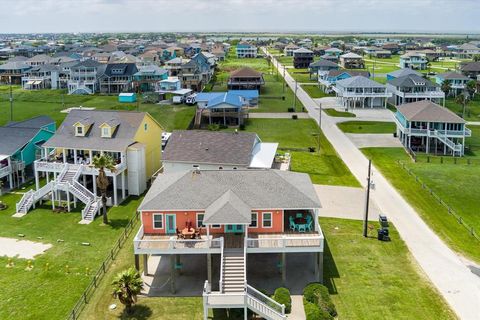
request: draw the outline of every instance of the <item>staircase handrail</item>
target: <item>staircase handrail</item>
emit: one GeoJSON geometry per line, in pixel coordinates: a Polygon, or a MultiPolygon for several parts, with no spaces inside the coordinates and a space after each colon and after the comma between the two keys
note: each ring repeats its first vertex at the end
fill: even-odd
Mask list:
{"type": "Polygon", "coordinates": [[[33,196],[31,195],[35,192],[31,189],[24,193],[20,201],[16,203],[16,212],[19,212],[19,210],[28,199],[29,198],[33,196]]]}
{"type": "Polygon", "coordinates": [[[274,312],[280,317],[286,318],[285,317],[285,305],[279,303],[261,292],[251,286],[247,284],[246,289],[246,295],[247,297],[252,298],[261,303],[270,309],[274,312]]]}
{"type": "Polygon", "coordinates": [[[53,180],[52,182],[51,180],[50,182],[46,184],[42,187],[34,192],[33,193],[33,199],[34,201],[38,201],[40,199],[48,193],[53,190],[54,184],[53,180]]]}
{"type": "Polygon", "coordinates": [[[83,171],[83,165],[80,164],[73,178],[72,179],[73,181],[77,181],[83,171]]]}
{"type": "Polygon", "coordinates": [[[68,170],[68,165],[69,164],[65,163],[62,170],[57,177],[57,179],[56,179],[59,184],[60,182],[63,178],[68,170]]]}
{"type": "Polygon", "coordinates": [[[219,286],[219,290],[222,294],[223,292],[223,287],[224,277],[223,273],[224,267],[224,246],[223,239],[222,237],[221,244],[221,262],[220,275],[219,286]]]}

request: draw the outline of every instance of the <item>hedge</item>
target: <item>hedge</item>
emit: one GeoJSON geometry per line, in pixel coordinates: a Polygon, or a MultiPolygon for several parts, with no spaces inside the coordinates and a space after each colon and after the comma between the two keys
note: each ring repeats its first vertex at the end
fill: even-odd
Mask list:
{"type": "Polygon", "coordinates": [[[281,287],[275,290],[273,297],[274,300],[280,304],[286,305],[285,306],[285,311],[288,315],[291,311],[292,302],[290,292],[287,288],[281,287]]]}
{"type": "Polygon", "coordinates": [[[317,305],[314,303],[309,302],[305,300],[304,303],[304,308],[306,316],[306,320],[333,320],[334,318],[327,312],[323,310],[317,305]]]}
{"type": "Polygon", "coordinates": [[[311,283],[304,288],[303,293],[305,300],[311,303],[318,305],[321,309],[326,311],[333,317],[337,316],[337,312],[335,306],[331,300],[330,295],[328,291],[328,288],[323,285],[319,283],[311,283]]]}

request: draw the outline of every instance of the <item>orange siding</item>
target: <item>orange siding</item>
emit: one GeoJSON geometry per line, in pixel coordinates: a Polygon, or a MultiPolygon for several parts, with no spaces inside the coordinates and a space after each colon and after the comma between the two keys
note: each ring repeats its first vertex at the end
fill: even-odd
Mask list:
{"type": "Polygon", "coordinates": [[[283,232],[283,210],[255,210],[252,212],[257,212],[257,228],[248,227],[248,232],[257,233],[279,233],[283,232]],[[263,213],[272,213],[272,227],[270,228],[263,228],[262,225],[262,221],[263,213]]]}

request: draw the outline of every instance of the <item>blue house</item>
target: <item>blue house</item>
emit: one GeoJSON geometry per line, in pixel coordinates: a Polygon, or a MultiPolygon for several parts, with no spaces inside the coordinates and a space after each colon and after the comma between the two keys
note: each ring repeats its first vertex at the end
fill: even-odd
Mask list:
{"type": "Polygon", "coordinates": [[[471,79],[460,73],[456,72],[448,72],[446,73],[438,74],[435,78],[435,82],[440,85],[442,85],[447,80],[450,84],[450,88],[451,88],[448,94],[448,95],[452,95],[457,96],[457,95],[462,93],[471,79]]]}
{"type": "Polygon", "coordinates": [[[325,92],[331,92],[331,87],[335,85],[337,81],[349,78],[356,76],[360,76],[368,78],[370,77],[370,73],[367,71],[362,71],[342,70],[331,70],[326,73],[320,74],[318,80],[320,84],[323,88],[325,92]]]}
{"type": "Polygon", "coordinates": [[[122,103],[133,103],[137,101],[137,97],[135,93],[120,93],[118,96],[118,101],[122,103]]]}
{"type": "Polygon", "coordinates": [[[56,125],[54,120],[47,116],[39,116],[24,121],[16,122],[12,122],[0,128],[0,180],[6,180],[8,183],[3,184],[12,188],[16,187],[25,181],[26,174],[32,174],[34,161],[46,156],[45,152],[42,146],[45,142],[53,136],[56,130],[56,125]]]}
{"type": "Polygon", "coordinates": [[[148,65],[146,66],[139,66],[138,71],[134,74],[133,78],[135,82],[139,83],[142,92],[150,92],[155,90],[156,85],[159,81],[164,80],[168,78],[168,70],[161,68],[156,65],[148,65]]]}

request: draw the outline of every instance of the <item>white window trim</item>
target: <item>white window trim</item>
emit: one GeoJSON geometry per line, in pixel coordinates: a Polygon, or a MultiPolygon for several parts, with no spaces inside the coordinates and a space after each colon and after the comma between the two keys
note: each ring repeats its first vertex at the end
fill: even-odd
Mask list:
{"type": "MultiPolygon", "coordinates": [[[[247,227],[252,228],[258,228],[259,223],[258,218],[258,212],[252,212],[251,214],[256,216],[256,226],[251,226],[251,224],[247,227]]],[[[262,223],[263,225],[263,220],[262,223]]],[[[253,219],[252,220],[253,222],[253,219]]]]}
{"type": "Polygon", "coordinates": [[[78,126],[75,126],[75,135],[78,136],[84,136],[85,134],[85,127],[80,125],[76,125],[78,126]],[[78,132],[78,129],[81,129],[81,132],[78,132]]]}
{"type": "Polygon", "coordinates": [[[153,213],[152,216],[152,229],[157,230],[163,230],[165,225],[164,216],[164,214],[162,213],[153,213]],[[159,227],[155,227],[155,216],[161,216],[162,226],[163,227],[157,228],[159,227]]]}
{"type": "Polygon", "coordinates": [[[271,212],[263,212],[262,215],[262,228],[273,228],[273,213],[271,212]],[[270,214],[270,226],[266,226],[264,225],[265,219],[264,220],[265,214],[270,214]]]}
{"type": "Polygon", "coordinates": [[[197,228],[203,227],[201,228],[206,228],[206,226],[203,222],[205,220],[202,220],[202,225],[203,226],[199,226],[198,222],[200,221],[198,219],[199,215],[203,215],[203,219],[205,218],[205,214],[201,212],[197,212],[199,213],[196,213],[196,224],[194,224],[198,227],[197,228]]]}
{"type": "Polygon", "coordinates": [[[108,138],[112,137],[111,136],[111,128],[109,127],[102,127],[101,133],[101,137],[108,138]],[[107,132],[106,134],[104,130],[107,130],[107,132]]]}

